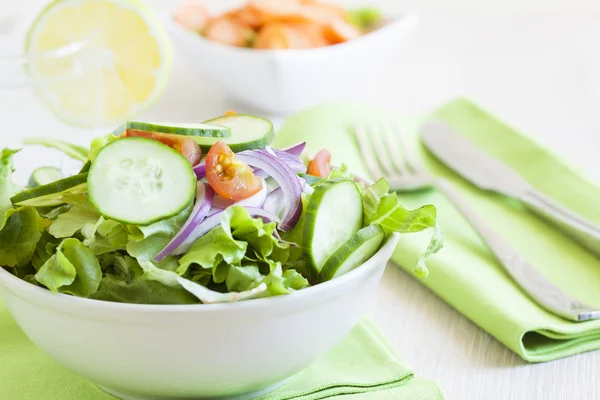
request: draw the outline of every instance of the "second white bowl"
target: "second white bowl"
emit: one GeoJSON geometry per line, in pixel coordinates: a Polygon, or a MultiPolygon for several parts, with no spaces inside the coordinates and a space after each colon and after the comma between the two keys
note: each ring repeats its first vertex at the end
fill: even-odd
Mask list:
{"type": "Polygon", "coordinates": [[[297,111],[310,105],[341,99],[359,90],[381,71],[391,58],[395,56],[410,32],[414,30],[418,22],[417,14],[407,14],[400,17],[391,19],[387,25],[360,38],[342,44],[312,49],[292,50],[257,50],[222,45],[209,40],[193,32],[188,31],[168,17],[167,24],[176,48],[190,59],[196,69],[217,84],[233,98],[267,112],[277,114],[297,111]]]}

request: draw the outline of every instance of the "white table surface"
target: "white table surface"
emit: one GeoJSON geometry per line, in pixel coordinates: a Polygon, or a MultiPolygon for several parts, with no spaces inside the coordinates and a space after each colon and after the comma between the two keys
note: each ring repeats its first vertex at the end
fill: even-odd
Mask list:
{"type": "MultiPolygon", "coordinates": [[[[421,14],[421,25],[404,51],[390,64],[378,83],[356,97],[399,110],[400,115],[422,114],[457,96],[468,96],[508,122],[534,137],[600,182],[600,46],[600,14],[501,14],[421,14]]],[[[542,364],[528,364],[457,312],[403,271],[390,265],[387,270],[372,314],[380,327],[418,374],[439,382],[449,399],[524,400],[585,400],[600,399],[600,351],[542,364]]],[[[171,84],[161,101],[146,116],[158,120],[188,119],[197,116],[213,116],[235,107],[219,90],[193,71],[185,58],[177,56],[171,84]]],[[[42,111],[33,115],[25,106],[28,102],[18,94],[0,93],[3,127],[0,135],[5,145],[17,146],[22,136],[47,130],[53,119],[42,111]]],[[[26,176],[38,159],[27,155],[28,166],[18,176],[26,176]]],[[[166,2],[155,0],[161,7],[166,2]]]]}

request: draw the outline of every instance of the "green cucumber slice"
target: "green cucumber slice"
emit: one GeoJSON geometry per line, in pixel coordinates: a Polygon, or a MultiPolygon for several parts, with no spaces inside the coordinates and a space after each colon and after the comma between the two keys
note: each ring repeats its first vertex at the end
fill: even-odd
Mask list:
{"type": "Polygon", "coordinates": [[[329,181],[317,186],[309,201],[306,211],[303,236],[304,252],[315,273],[319,273],[329,258],[363,226],[363,205],[360,191],[355,182],[348,180],[329,181]]]}
{"type": "Polygon", "coordinates": [[[267,119],[261,117],[245,114],[236,114],[216,118],[203,122],[205,123],[219,125],[231,128],[231,136],[223,139],[213,138],[193,137],[205,153],[218,141],[222,140],[235,152],[254,149],[261,149],[270,144],[274,138],[274,131],[272,122],[267,119]]]}
{"type": "Polygon", "coordinates": [[[378,225],[370,225],[360,230],[338,249],[327,261],[321,270],[317,278],[317,282],[322,282],[327,281],[342,275],[356,268],[361,265],[369,259],[380,249],[385,237],[383,229],[378,225]]]}
{"type": "Polygon", "coordinates": [[[28,184],[29,188],[33,188],[51,183],[52,182],[62,179],[62,174],[60,169],[56,167],[40,167],[35,169],[29,179],[28,184]]]}
{"type": "Polygon", "coordinates": [[[196,191],[196,177],[189,162],[180,153],[157,141],[138,137],[130,137],[111,142],[99,151],[91,165],[88,177],[88,195],[90,201],[102,216],[121,222],[138,225],[145,225],[177,215],[192,202],[196,191]]]}
{"type": "Polygon", "coordinates": [[[87,172],[62,179],[43,185],[20,192],[11,198],[12,205],[42,207],[57,206],[63,204],[62,198],[65,193],[81,193],[85,192],[86,188],[87,172]]]}
{"type": "Polygon", "coordinates": [[[127,128],[132,129],[149,132],[155,132],[169,134],[174,134],[197,137],[218,138],[226,138],[231,136],[231,128],[229,127],[203,123],[154,123],[130,121],[127,124],[127,128]]]}

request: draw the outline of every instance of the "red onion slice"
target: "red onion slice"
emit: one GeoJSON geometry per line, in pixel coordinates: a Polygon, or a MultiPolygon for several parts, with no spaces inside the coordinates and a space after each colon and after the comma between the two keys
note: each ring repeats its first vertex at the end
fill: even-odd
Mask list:
{"type": "Polygon", "coordinates": [[[265,151],[259,150],[249,150],[237,154],[238,159],[253,167],[258,168],[264,171],[277,181],[283,192],[284,211],[281,224],[279,229],[283,231],[287,231],[293,228],[301,215],[302,209],[301,197],[302,187],[299,178],[289,166],[279,158],[272,155],[265,151]]]}
{"type": "Polygon", "coordinates": [[[283,208],[283,192],[280,186],[272,191],[267,197],[263,205],[263,209],[276,215],[281,216],[283,208]]]}
{"type": "Polygon", "coordinates": [[[206,165],[205,161],[201,161],[199,164],[193,167],[193,170],[196,175],[198,179],[200,179],[206,176],[206,165]]]}
{"type": "Polygon", "coordinates": [[[280,150],[276,150],[275,149],[276,155],[278,151],[284,152],[291,155],[299,157],[304,150],[306,145],[306,142],[302,142],[295,145],[280,150]]]}
{"type": "MultiPolygon", "coordinates": [[[[223,210],[209,216],[198,225],[195,228],[191,233],[173,252],[174,255],[178,255],[186,253],[191,248],[195,241],[196,241],[216,227],[221,223],[221,219],[225,210],[223,210]]],[[[269,222],[274,222],[279,223],[279,219],[276,215],[258,207],[244,207],[252,217],[260,217],[269,222]]]]}
{"type": "Polygon", "coordinates": [[[153,259],[158,262],[159,262],[169,255],[187,239],[194,230],[202,221],[206,216],[210,209],[215,194],[212,188],[202,182],[197,183],[196,201],[191,213],[187,220],[179,231],[158,255],[153,259]]]}

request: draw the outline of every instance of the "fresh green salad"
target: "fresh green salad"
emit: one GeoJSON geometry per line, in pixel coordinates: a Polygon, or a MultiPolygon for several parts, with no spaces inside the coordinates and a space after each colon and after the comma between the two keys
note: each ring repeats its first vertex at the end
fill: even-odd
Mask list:
{"type": "MultiPolygon", "coordinates": [[[[270,120],[250,115],[229,113],[201,124],[128,122],[111,134],[93,140],[89,149],[56,140],[30,139],[25,143],[56,148],[82,163],[81,171],[68,176],[55,167],[40,167],[33,172],[26,189],[12,182],[13,157],[19,150],[3,149],[0,158],[0,266],[21,279],[54,292],[107,301],[148,304],[178,304],[227,302],[286,294],[333,279],[359,266],[374,255],[393,232],[410,233],[436,227],[436,208],[430,204],[411,211],[404,209],[383,178],[370,186],[356,180],[345,166],[332,169],[328,150],[322,150],[309,159],[304,153],[304,142],[283,150],[268,147],[275,135],[270,120]]],[[[441,248],[441,232],[436,228],[432,240],[415,269],[418,275],[426,275],[425,257],[441,248]]]]}

